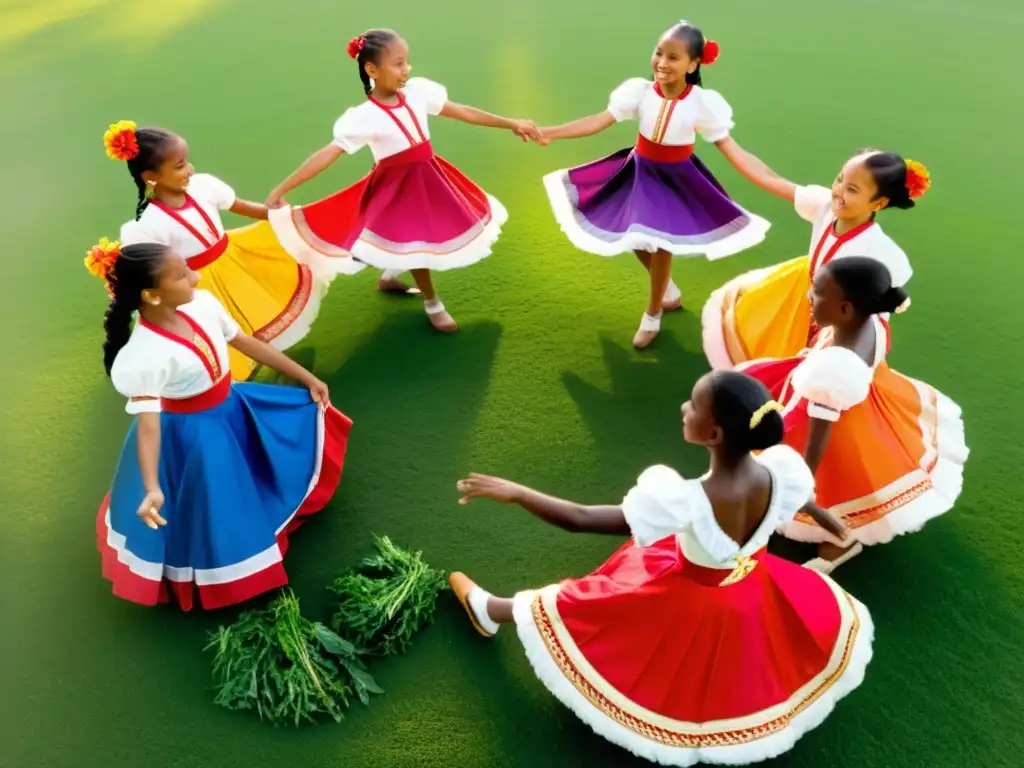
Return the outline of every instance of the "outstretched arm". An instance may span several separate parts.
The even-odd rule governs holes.
[[[283,374],[307,387],[310,391],[313,401],[325,405],[329,404],[329,395],[327,385],[299,364],[280,351],[265,342],[256,339],[243,333],[239,333],[228,343],[233,347],[246,356]]]
[[[268,218],[268,205],[240,199],[236,199],[234,203],[229,210],[233,213],[250,218],[264,220]]]
[[[512,119],[492,114],[477,108],[448,101],[444,106],[439,115],[477,126],[498,128],[510,130],[525,141],[529,139],[540,142],[540,134],[532,121]]]
[[[616,123],[615,117],[607,110],[599,113],[557,126],[547,127],[542,127],[540,131],[544,139],[548,141],[553,140],[579,138],[594,135],[607,129]]]
[[[564,530],[575,533],[597,533],[629,536],[630,530],[620,506],[587,506],[550,496],[530,488],[499,478],[474,473],[457,483],[458,490],[463,494],[458,503],[465,504],[475,498],[488,498],[501,503],[515,503],[540,519]]]
[[[756,156],[744,149],[730,137],[716,143],[716,145],[737,171],[747,179],[759,187],[776,196],[789,202],[793,202],[796,190],[798,185],[780,176]]]
[[[332,143],[315,152],[302,163],[299,168],[278,185],[267,198],[266,205],[271,208],[276,208],[282,206],[284,196],[290,191],[307,182],[328,168],[344,153],[341,148]]]

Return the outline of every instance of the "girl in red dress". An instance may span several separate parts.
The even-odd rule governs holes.
[[[453,573],[449,582],[476,630],[489,637],[504,623],[514,623],[534,671],[547,688],[594,731],[640,757],[666,765],[687,766],[700,762],[740,764],[771,758],[789,750],[800,736],[821,723],[838,700],[860,685],[872,653],[873,626],[867,609],[823,574],[767,554],[766,545],[772,532],[802,509],[840,538],[845,531],[835,518],[813,504],[814,479],[799,454],[780,443],[784,433],[780,408],[760,382],[742,373],[718,371],[700,378],[682,409],[684,440],[710,450],[710,471],[700,478],[685,479],[667,466],[649,467],[619,505],[587,506],[555,498],[499,478],[475,475],[458,482],[462,504],[479,497],[518,505],[547,522],[570,531],[633,536],[592,574],[505,598],[491,596],[462,573]]]
[[[433,153],[428,117],[438,115],[476,125],[507,129],[524,139],[542,139],[534,123],[502,117],[450,101],[445,86],[420,77],[410,79],[409,47],[405,40],[392,30],[373,29],[350,41],[348,54],[355,59],[366,100],[344,112],[335,123],[332,142],[312,155],[269,195],[270,221],[284,233],[283,239],[300,252],[310,252],[338,263],[340,271],[354,272],[344,265],[369,265],[385,271],[380,287],[402,289],[396,276],[410,270],[425,301],[426,312],[434,328],[445,333],[458,328],[435,293],[430,270],[445,270],[469,266],[488,256],[508,216],[504,207],[449,163]],[[368,146],[375,162],[371,172],[356,184],[311,205],[289,207],[282,196],[329,168],[343,154],[350,155]]]

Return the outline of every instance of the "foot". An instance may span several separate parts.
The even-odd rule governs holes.
[[[380,292],[397,294],[410,296],[417,295],[421,293],[419,289],[408,285],[396,277],[381,276],[377,283],[377,288]]]
[[[450,587],[469,617],[471,623],[478,633],[485,637],[494,637],[500,626],[487,615],[487,593],[475,584],[471,579],[461,572],[452,572],[448,579]]]
[[[659,312],[657,316],[652,316],[645,312],[642,319],[639,329],[634,337],[633,344],[636,349],[645,349],[653,342],[660,332],[660,327],[661,313]]]
[[[676,311],[682,309],[681,292],[674,282],[670,280],[663,297],[661,306],[663,311],[668,312]]]
[[[863,545],[859,542],[855,542],[850,546],[846,548],[826,542],[819,545],[819,556],[807,562],[804,566],[824,574],[830,574],[841,565],[860,554],[863,550]]]
[[[439,300],[435,299],[426,302],[425,307],[429,320],[435,329],[444,333],[452,333],[457,331],[458,327],[456,323]]]

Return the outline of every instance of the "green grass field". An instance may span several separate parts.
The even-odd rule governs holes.
[[[412,652],[372,669],[387,693],[338,724],[281,731],[213,706],[204,632],[237,615],[140,608],[114,598],[100,576],[93,524],[129,421],[100,366],[104,289],[81,268],[85,249],[134,213],[134,189],[125,170],[104,157],[100,135],[117,118],[166,125],[189,138],[195,163],[258,201],[307,154],[330,139],[333,120],[362,94],[344,43],[369,25],[395,26],[410,40],[416,72],[448,85],[452,99],[550,124],[598,111],[621,80],[646,73],[651,44],[677,13],[695,19],[724,49],[705,80],[735,105],[738,140],[795,180],[827,184],[846,156],[863,145],[888,146],[929,164],[935,185],[916,212],[885,214],[883,225],[912,255],[914,308],[897,320],[893,366],[935,385],[963,406],[971,455],[958,508],[915,535],[866,553],[838,572],[839,581],[871,608],[877,627],[875,655],[864,684],[776,766],[1020,766],[1024,685],[1020,508],[1024,502],[1020,354],[1024,268],[1018,252],[1021,101],[1014,90],[1024,7],[1013,0],[864,0],[856,5],[738,0],[694,5],[602,0],[516,3],[394,2],[377,8],[317,0],[281,4],[215,0],[123,4],[107,0],[0,0],[0,156],[7,374],[0,378],[1,656],[0,761],[2,768],[304,766],[308,768],[638,765],[582,725],[534,679],[513,632],[488,643],[473,634],[450,594]],[[631,141],[634,126],[547,148],[522,145],[506,134],[435,119],[434,146],[507,205],[511,218],[494,255],[477,267],[438,276],[439,290],[463,329],[452,338],[431,333],[418,302],[379,296],[371,272],[335,281],[314,332],[293,354],[331,384],[334,402],[356,421],[341,489],[328,509],[295,538],[286,563],[306,614],[326,620],[329,580],[370,550],[372,531],[424,552],[432,565],[465,570],[498,593],[586,573],[617,546],[613,539],[562,534],[509,507],[456,505],[455,481],[468,470],[498,473],[583,501],[615,501],[647,464],[666,461],[686,473],[702,472],[706,458],[680,441],[677,407],[704,370],[697,311],[711,289],[738,272],[805,253],[808,229],[785,205],[742,183],[710,146],[699,150],[737,199],[774,223],[765,245],[721,262],[677,262],[675,276],[692,311],[668,318],[657,346],[640,355],[629,346],[646,296],[643,274],[631,258],[605,260],[574,251],[553,222],[540,180],[545,172],[596,157]],[[364,152],[291,197],[308,202],[359,177],[369,166]]]

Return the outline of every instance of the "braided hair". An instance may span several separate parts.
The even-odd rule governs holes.
[[[693,59],[702,59],[706,42],[703,32],[697,27],[685,21],[681,21],[671,28],[669,35],[683,44],[689,57]],[[691,73],[686,74],[685,83],[702,87],[701,64],[699,60],[696,69]]]
[[[369,96],[373,89],[373,84],[370,77],[366,71],[366,63],[380,64],[382,55],[385,49],[399,37],[395,31],[388,29],[371,29],[364,33],[353,42],[358,42],[356,59],[359,76],[363,86],[365,95]]]
[[[109,378],[115,357],[130,339],[132,315],[140,308],[142,291],[156,287],[168,250],[167,246],[155,243],[141,243],[121,247],[119,256],[106,280],[112,297],[104,318],[105,340],[103,346],[103,358],[105,370]]]
[[[861,316],[895,312],[906,306],[910,295],[902,288],[893,286],[890,272],[884,264],[867,257],[851,256],[829,262],[823,267],[841,289],[845,297]]]
[[[723,446],[730,456],[739,457],[756,450],[764,450],[781,442],[784,435],[784,424],[782,415],[776,410],[769,410],[751,427],[752,416],[773,399],[763,383],[747,374],[736,371],[716,371],[711,373],[709,381],[712,401],[712,411],[716,422],[723,431]]]
[[[878,190],[875,199],[879,197],[886,197],[889,201],[886,208],[909,209],[915,207],[915,201],[911,199],[907,179],[908,170],[906,160],[896,153],[872,149],[861,149],[856,156],[864,155],[863,164],[872,175],[874,179]]]
[[[164,161],[167,149],[176,138],[175,134],[162,128],[156,127],[141,127],[134,131],[139,150],[137,155],[127,161],[128,170],[137,188],[138,198],[135,215],[137,221],[148,205],[147,186],[141,175],[145,172],[158,170]]]

